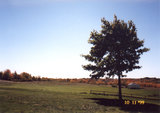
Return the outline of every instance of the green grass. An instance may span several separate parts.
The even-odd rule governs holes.
[[[120,112],[125,113],[123,112],[127,112],[131,111],[127,109],[122,109],[118,106],[114,105],[105,105],[101,99],[109,99],[114,100],[119,98],[114,96],[109,96],[95,95],[89,94],[90,90],[108,91],[111,92],[116,93],[118,92],[118,88],[114,88],[107,86],[101,85],[97,85],[74,83],[68,83],[52,81],[47,82],[4,82],[0,81],[0,113],[103,113]],[[123,93],[132,94],[143,96],[153,95],[158,97],[156,98],[160,98],[160,96],[159,89],[152,88],[148,89],[143,89],[135,90],[123,88],[122,91]],[[146,98],[145,103],[148,103],[156,105],[160,105],[159,101],[157,100],[147,100]],[[139,99],[129,98],[125,98],[123,99],[130,100],[141,100]]]

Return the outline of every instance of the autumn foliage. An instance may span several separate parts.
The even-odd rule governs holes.
[[[26,72],[23,72],[19,74],[17,74],[16,70],[14,73],[10,73],[12,72],[8,69],[3,72],[0,72],[0,79],[2,80],[17,81],[22,81],[20,82],[27,81],[44,81],[48,80],[46,81],[50,80],[50,79],[46,77],[34,76],[30,76],[32,75]]]
[[[78,78],[70,79],[71,78],[64,79],[60,78],[58,79],[43,77],[37,76],[33,76],[30,74],[26,72],[23,72],[19,74],[17,74],[17,72],[12,73],[9,69],[5,70],[4,72],[0,72],[0,80],[18,81],[22,82],[27,81],[54,81],[52,80],[60,82],[79,83],[83,83],[99,85],[109,85],[113,87],[117,87],[118,81],[118,79],[113,79],[109,78],[103,79],[94,79],[86,78],[76,79]],[[138,79],[127,78],[123,78],[121,81],[122,87],[128,87],[126,86],[130,83],[134,83],[139,84],[141,88],[145,87],[149,87],[160,88],[160,79],[158,78],[152,78],[147,77]]]
[[[85,83],[89,84],[102,85],[111,85],[113,87],[117,87],[118,81],[118,79],[108,79],[110,78],[106,79],[97,79],[99,80],[87,78],[77,79],[71,79],[67,78],[69,79],[52,79],[60,82],[64,82],[77,83]],[[139,84],[141,88],[145,87],[149,87],[160,88],[160,79],[156,78],[145,78],[137,79],[125,78],[126,79],[122,79],[121,83],[123,88],[124,87],[128,87],[126,86],[130,83],[134,83]]]

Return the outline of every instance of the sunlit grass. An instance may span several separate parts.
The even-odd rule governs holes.
[[[69,113],[74,112],[74,113],[78,112],[89,113],[87,112],[96,113],[112,112],[114,111],[119,112],[123,112],[125,111],[119,109],[119,107],[109,106],[105,106],[97,104],[96,101],[89,99],[90,98],[102,98],[117,99],[119,98],[115,96],[111,96],[95,95],[89,94],[90,90],[109,91],[109,92],[118,93],[118,89],[103,85],[95,85],[80,83],[68,83],[49,81],[50,82],[45,81],[47,82],[23,82],[15,83],[17,82],[5,83],[0,83],[0,112],[5,113],[3,112],[14,113],[22,113],[20,112],[27,113],[36,113],[34,112],[41,113]],[[127,89],[123,88],[123,93],[131,93],[139,95],[159,95],[159,90],[157,89],[145,89],[135,90]],[[155,104],[159,104],[159,102],[157,101],[149,100],[145,100],[145,102],[153,103]],[[134,101],[134,98],[125,98],[128,99],[133,99]]]

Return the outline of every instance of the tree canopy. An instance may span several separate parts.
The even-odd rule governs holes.
[[[106,75],[111,76],[119,75],[123,76],[122,72],[126,72],[126,73],[133,70],[133,69],[137,69],[141,67],[137,65],[135,65],[139,63],[140,55],[149,50],[148,48],[143,47],[144,45],[144,40],[140,40],[137,36],[137,31],[135,25],[132,21],[128,21],[128,23],[127,23],[122,20],[118,20],[116,16],[114,16],[114,19],[112,23],[108,21],[104,18],[101,19],[102,24],[101,28],[102,28],[100,32],[98,32],[94,30],[91,32],[90,37],[88,41],[88,43],[93,45],[88,55],[82,55],[85,59],[94,63],[82,66],[84,69],[93,72],[89,75],[93,78],[97,79]]]
[[[99,32],[98,32],[94,30],[91,32],[90,37],[88,41],[88,43],[93,45],[88,55],[82,55],[85,59],[93,63],[91,64],[83,65],[84,69],[93,72],[89,75],[93,78],[97,79],[106,75],[110,76],[109,77],[117,75],[118,77],[119,95],[120,105],[122,105],[122,101],[121,82],[121,77],[124,77],[123,72],[129,73],[128,72],[133,70],[134,69],[138,69],[141,67],[137,65],[139,63],[140,55],[144,53],[145,52],[149,51],[149,49],[144,47],[144,40],[140,40],[137,36],[137,31],[135,25],[132,21],[128,21],[128,23],[127,23],[122,20],[118,20],[116,16],[114,16],[114,18],[113,22],[106,21],[104,17],[101,20],[102,24],[101,28],[103,29]]]

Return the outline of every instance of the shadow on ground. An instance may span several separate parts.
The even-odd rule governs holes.
[[[153,113],[160,113],[160,106],[158,105],[146,103],[140,105],[140,104],[133,105],[133,104],[126,105],[124,101],[123,100],[122,106],[120,106],[119,101],[118,99],[111,99],[97,98],[89,98],[87,99],[95,100],[96,103],[100,105],[109,106],[116,107],[120,107],[120,109],[125,111],[128,112],[138,112]]]

